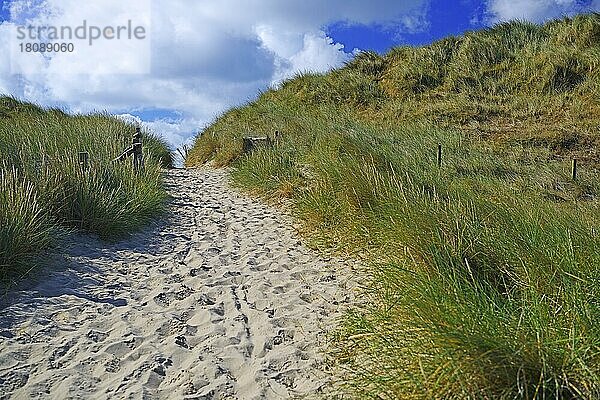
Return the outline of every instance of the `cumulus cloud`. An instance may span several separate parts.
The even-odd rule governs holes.
[[[299,72],[319,72],[326,71],[339,66],[350,59],[350,54],[346,53],[342,44],[336,43],[322,31],[307,32],[301,36],[294,34],[280,35],[270,26],[261,25],[255,28],[256,34],[262,43],[263,47],[273,54],[275,70],[272,76],[272,83],[275,84]]]
[[[322,29],[330,23],[369,24],[400,26],[410,31],[416,22],[422,20],[427,0],[375,0],[368,2],[360,0],[198,0],[91,0],[82,5],[81,0],[14,0],[10,3],[11,21],[0,24],[0,51],[5,55],[16,49],[11,39],[13,25],[79,25],[84,20],[100,26],[125,23],[128,19],[147,28],[149,49],[106,40],[96,42],[92,48],[78,45],[78,54],[35,55],[29,58],[20,74],[14,74],[15,66],[5,57],[0,60],[0,91],[43,104],[65,106],[76,112],[105,111],[123,114],[136,110],[157,109],[177,110],[182,116],[180,120],[159,119],[148,122],[175,146],[181,145],[191,135],[227,108],[252,99],[261,90],[299,72],[308,71],[322,72],[341,65],[350,58],[354,49],[347,49],[327,36]]]
[[[595,0],[590,3],[586,4],[578,0],[489,0],[487,4],[487,10],[492,22],[512,20],[515,19],[527,20],[535,22],[542,22],[549,19],[580,12],[589,11],[600,11],[600,0]]]

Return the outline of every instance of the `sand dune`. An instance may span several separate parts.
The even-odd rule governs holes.
[[[173,197],[171,214],[156,226],[117,244],[106,244],[89,237],[77,236],[65,252],[49,261],[53,266],[35,281],[13,291],[3,298],[0,319],[0,398],[106,398],[279,399],[318,393],[327,386],[328,378],[323,369],[321,351],[325,337],[323,332],[350,300],[348,275],[339,260],[323,260],[300,243],[288,217],[273,209],[229,189],[225,172],[209,170],[188,171],[176,170],[168,173],[168,186]]]

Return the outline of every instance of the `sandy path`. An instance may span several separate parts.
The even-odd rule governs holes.
[[[224,171],[176,171],[168,172],[168,186],[173,197],[171,214],[163,223],[114,246],[81,236],[62,256],[52,261],[54,268],[28,287],[19,289],[4,298],[0,310],[0,398],[104,398],[277,399],[320,392],[327,384],[319,351],[324,342],[323,327],[328,326],[349,295],[337,261],[323,260],[300,244],[288,217],[257,201],[240,195],[228,188]]]

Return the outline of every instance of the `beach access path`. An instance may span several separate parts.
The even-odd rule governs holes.
[[[353,295],[351,279],[343,262],[334,258],[324,258],[303,245],[288,214],[229,187],[227,171],[210,169],[186,170],[166,171],[166,182],[171,198],[167,215],[150,227],[122,241],[111,244],[83,235],[72,235],[64,250],[48,258],[48,267],[0,299],[0,398],[27,399],[31,398],[156,399],[281,399],[306,395],[317,395],[327,387],[329,379],[323,353],[327,331],[346,308]]]

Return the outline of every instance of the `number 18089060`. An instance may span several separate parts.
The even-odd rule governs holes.
[[[19,43],[20,51],[23,53],[69,53],[73,52],[75,48],[73,43],[57,43],[59,42],[51,43]]]

